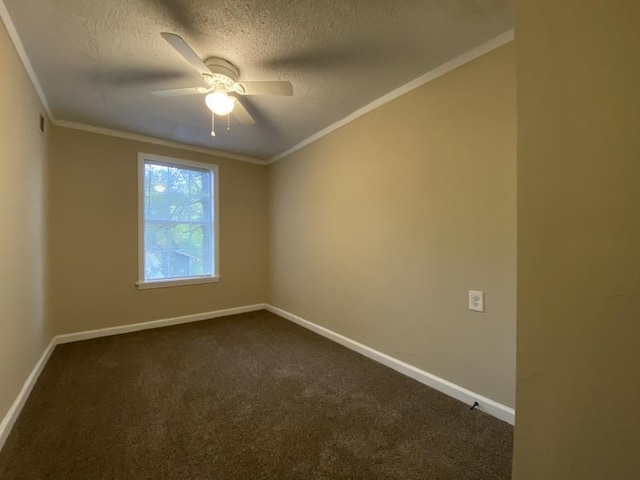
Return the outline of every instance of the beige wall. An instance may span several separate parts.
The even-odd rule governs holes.
[[[630,480],[640,478],[640,379],[640,102],[640,2],[633,0],[559,2],[548,0],[520,0],[516,20],[518,63],[518,348],[517,415],[514,480],[594,480],[611,479]]]
[[[59,334],[173,317],[265,302],[267,293],[267,171],[265,167],[235,160],[219,159],[206,155],[66,128],[55,128],[52,135],[50,180],[51,258],[51,315]],[[136,288],[138,262],[137,245],[137,152],[141,152],[219,164],[220,238],[220,273],[222,277],[220,283],[141,290]]]
[[[515,369],[516,197],[515,67],[513,45],[506,45],[389,103],[278,162],[270,167],[271,236],[270,303],[504,404],[514,406]],[[467,290],[478,289],[486,291],[486,313],[471,313],[467,307]]]
[[[0,22],[0,218],[2,222],[0,229],[0,422],[6,413],[52,336],[46,317],[45,264],[45,237],[46,231],[45,208],[45,187],[47,138],[39,132],[39,116],[43,109],[2,23]]]

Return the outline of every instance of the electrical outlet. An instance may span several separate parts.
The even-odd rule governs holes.
[[[471,290],[469,292],[469,309],[473,311],[484,312],[484,292]]]

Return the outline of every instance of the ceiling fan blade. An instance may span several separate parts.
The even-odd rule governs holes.
[[[203,87],[186,87],[188,88],[169,89],[152,91],[151,93],[154,95],[163,97],[172,96],[176,96],[195,95],[207,93],[207,89]]]
[[[178,35],[166,32],[162,32],[161,35],[182,57],[200,73],[211,75],[211,71],[200,58],[191,48],[183,38]]]
[[[241,88],[239,92],[244,95],[265,95],[288,96],[293,96],[293,87],[291,83],[287,81],[258,81],[256,82],[238,82]]]
[[[255,124],[255,120],[248,111],[247,111],[245,107],[238,98],[234,97],[235,105],[233,112],[234,115],[239,122],[245,125],[250,125]]]

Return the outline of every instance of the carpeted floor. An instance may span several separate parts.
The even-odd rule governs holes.
[[[262,311],[201,322],[57,346],[0,455],[0,478],[4,480],[84,480],[105,479],[202,480],[403,479],[509,479],[511,471],[512,427],[450,398],[272,314]]]

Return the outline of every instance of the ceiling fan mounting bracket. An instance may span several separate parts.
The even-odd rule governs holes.
[[[220,83],[230,88],[238,81],[239,75],[239,69],[229,62],[223,59],[215,57],[210,57],[204,62],[211,72],[213,81],[213,83]]]

